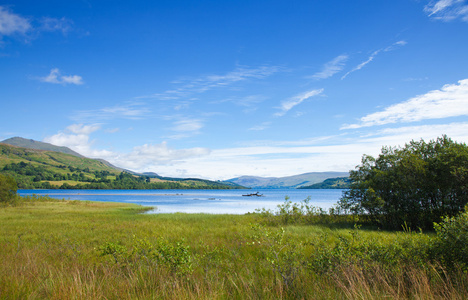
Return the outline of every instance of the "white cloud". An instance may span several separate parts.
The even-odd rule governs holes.
[[[100,125],[93,124],[95,125],[72,124],[62,131],[54,135],[50,136],[44,138],[44,142],[59,146],[64,146],[69,148],[87,157],[101,158],[105,159],[114,155],[111,151],[103,150],[97,150],[92,148],[93,142],[89,140],[89,135],[94,132],[100,129]]]
[[[137,171],[143,171],[147,168],[157,172],[160,165],[175,165],[180,163],[187,159],[191,159],[208,155],[211,151],[210,149],[198,147],[185,149],[173,149],[168,146],[166,141],[159,144],[145,144],[141,146],[135,146],[130,153],[124,153],[94,148],[95,141],[90,140],[90,135],[95,132],[101,129],[101,126],[96,124],[87,125],[81,124],[72,124],[63,131],[51,136],[44,138],[44,142],[59,146],[65,146],[87,157],[94,158],[101,158],[107,160],[116,166]]]
[[[316,96],[322,93],[324,89],[315,89],[298,95],[288,99],[282,102],[280,107],[278,108],[282,111],[275,113],[275,116],[282,116],[285,114],[294,107],[298,105],[304,101],[314,96]]]
[[[76,124],[69,126],[66,130],[44,140],[55,145],[66,146],[86,156],[105,159],[117,166],[139,172],[155,172],[163,176],[178,177],[196,177],[217,180],[227,179],[243,175],[249,175],[269,177],[279,177],[315,171],[349,171],[359,164],[363,154],[376,156],[380,153],[382,146],[402,146],[412,140],[424,139],[428,141],[446,134],[457,142],[468,142],[468,122],[455,122],[450,124],[434,125],[411,126],[396,128],[386,128],[363,135],[348,133],[337,136],[326,136],[294,141],[264,141],[262,146],[259,145],[211,150],[207,148],[198,147],[183,149],[175,149],[170,147],[167,142],[137,146],[127,153],[122,153],[105,150],[98,150],[93,147],[95,143],[90,141],[90,135],[100,129],[99,125],[86,125]]]
[[[350,74],[361,69],[368,64],[373,61],[378,54],[382,52],[387,52],[392,51],[401,46],[403,46],[407,44],[407,42],[402,40],[398,41],[391,45],[385,48],[382,48],[375,51],[371,54],[367,60],[361,63],[345,74],[341,77],[342,81],[344,79]]]
[[[402,122],[412,122],[430,119],[440,119],[444,118],[468,115],[468,79],[459,80],[458,84],[448,84],[444,86],[439,90],[434,90],[422,95],[417,96],[406,101],[388,107],[382,111],[370,114],[361,118],[358,124],[345,125],[340,129],[351,129]]]
[[[19,34],[23,35],[27,32],[32,28],[31,24],[29,20],[19,15],[13,13],[7,8],[3,6],[0,6],[0,35],[4,35],[8,36],[10,35]]]
[[[312,78],[317,79],[324,79],[328,78],[341,71],[344,67],[346,61],[348,60],[349,56],[344,54],[338,56],[329,62],[326,63],[323,67],[322,71],[319,72],[313,75]]]
[[[156,168],[152,166],[145,167],[144,171],[155,171],[166,176],[179,177],[183,176],[208,178],[214,180],[227,179],[243,175],[248,175],[270,177],[278,177],[316,171],[348,171],[354,169],[360,162],[363,154],[377,156],[381,151],[382,146],[402,146],[412,140],[424,139],[428,141],[446,134],[457,142],[468,142],[468,122],[437,125],[411,126],[391,129],[387,128],[364,136],[350,135],[346,136],[324,137],[317,139],[329,141],[324,144],[300,146],[304,141],[290,141],[281,146],[274,142],[270,145],[230,148],[212,150],[209,154],[198,157],[192,157],[178,163],[176,167],[170,164],[160,165]]]
[[[428,16],[435,19],[444,21],[448,22],[459,18],[463,21],[468,22],[468,4],[466,0],[440,0],[436,1],[432,1],[424,7],[424,11],[428,14]]]
[[[60,72],[58,68],[53,68],[47,76],[38,78],[40,81],[49,83],[58,84],[72,84],[79,85],[83,84],[83,81],[81,76],[77,75],[60,75]]]

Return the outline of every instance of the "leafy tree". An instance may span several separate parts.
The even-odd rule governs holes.
[[[459,264],[468,272],[468,206],[467,204],[465,211],[454,217],[445,217],[441,223],[433,223],[437,234],[434,246],[435,251],[442,259],[445,265],[451,266]]]
[[[404,224],[411,227],[432,228],[433,223],[441,220],[445,216],[453,216],[460,212],[468,202],[468,146],[454,142],[446,136],[427,142],[421,141],[412,141],[404,147],[383,147],[380,155],[376,158],[367,155],[363,156],[361,165],[357,166],[356,170],[350,172],[351,185],[349,190],[344,193],[340,201],[340,206],[354,213],[361,213],[371,217],[373,221],[390,228],[399,228]]]
[[[17,190],[17,186],[16,182],[13,177],[0,174],[0,202],[8,202],[13,199],[16,195]]]

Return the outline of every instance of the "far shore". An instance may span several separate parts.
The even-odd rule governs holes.
[[[179,196],[196,195],[194,194],[184,194],[180,193],[170,194],[172,193],[157,194],[151,193],[153,194],[139,193],[118,193],[120,194],[114,193],[53,193],[53,195],[64,196],[74,196],[78,195],[95,196],[142,196]]]

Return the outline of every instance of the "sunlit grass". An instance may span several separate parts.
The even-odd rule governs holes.
[[[409,298],[432,299],[442,298],[463,299],[468,296],[468,275],[456,269],[449,272],[436,263],[412,258],[419,249],[428,245],[431,235],[412,232],[384,232],[347,225],[297,225],[279,226],[261,225],[261,219],[257,214],[236,215],[184,214],[143,214],[145,208],[129,204],[82,201],[55,200],[51,202],[33,201],[14,206],[0,208],[0,282],[0,298],[65,299],[188,299],[247,299],[256,298],[352,299]]]

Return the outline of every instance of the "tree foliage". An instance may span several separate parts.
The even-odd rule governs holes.
[[[13,199],[16,195],[17,190],[17,186],[16,182],[13,177],[0,174],[0,203],[3,202],[8,202]]]
[[[445,217],[442,222],[434,224],[437,236],[435,242],[434,248],[438,256],[442,261],[444,265],[452,266],[458,263],[468,272],[468,206],[467,204],[465,211],[454,217]]]
[[[340,203],[341,207],[355,213],[361,213],[370,216],[373,220],[387,228],[400,228],[404,224],[411,227],[432,228],[433,222],[437,222],[446,216],[454,216],[461,211],[468,202],[468,147],[464,144],[457,143],[445,136],[429,142],[422,141],[412,141],[404,147],[383,147],[381,153],[377,158],[367,155],[362,156],[362,163],[350,172],[351,184],[350,189],[344,193]]]

